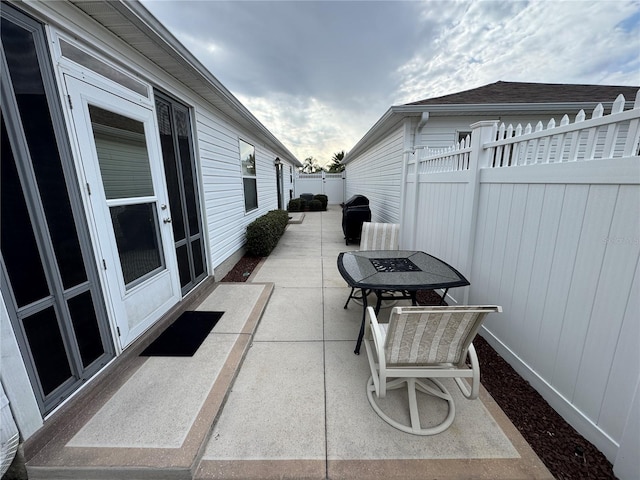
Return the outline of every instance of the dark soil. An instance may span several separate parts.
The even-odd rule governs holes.
[[[479,336],[473,341],[479,357],[482,384],[557,480],[615,479],[611,464],[601,452],[583,437],[556,412],[549,405],[531,385],[519,376],[507,362],[500,357],[484,339]],[[262,258],[244,256],[222,281],[227,282],[245,282]],[[440,296],[432,291],[419,291],[417,297],[420,305],[430,305],[439,304]]]
[[[479,336],[473,341],[479,358],[482,384],[554,476],[557,480],[581,479],[615,479],[611,464],[599,450],[583,437],[556,412],[527,381],[521,378],[505,360],[497,354],[485,340]]]
[[[245,255],[240,260],[222,280],[222,282],[245,282],[262,259],[264,257],[257,257]]]

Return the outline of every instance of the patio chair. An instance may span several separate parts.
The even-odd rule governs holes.
[[[365,345],[371,373],[367,386],[367,397],[373,409],[385,422],[402,431],[417,435],[433,435],[443,432],[454,422],[455,406],[452,396],[438,378],[454,378],[463,395],[469,399],[477,399],[479,390],[480,376],[478,359],[472,342],[487,313],[503,311],[500,306],[439,306],[435,307],[393,307],[388,325],[378,323],[374,309],[368,306],[365,339]],[[392,418],[380,408],[375,399],[386,397],[387,390],[401,388],[407,386],[410,426]],[[417,391],[446,401],[448,409],[445,419],[437,425],[423,428],[420,422]],[[461,378],[470,378],[471,388]],[[466,365],[468,356],[470,365]]]
[[[399,250],[399,224],[387,223],[365,222],[362,225],[362,230],[359,250]],[[344,307],[346,309],[350,300],[353,299],[357,303],[362,305],[362,301],[361,292],[356,292],[353,287]],[[388,307],[393,305],[385,301],[383,306]]]

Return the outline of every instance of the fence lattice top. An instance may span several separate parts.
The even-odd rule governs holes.
[[[523,127],[520,123],[516,126],[496,123],[493,136],[495,140],[484,144],[482,148],[490,157],[488,167],[510,167],[535,164],[570,162],[627,157],[640,155],[640,91],[639,89],[632,109],[624,110],[627,101],[621,93],[612,104],[611,114],[605,115],[603,104],[598,104],[588,120],[584,110],[579,111],[572,124],[568,115],[564,114],[558,126],[553,118],[545,125],[540,121],[533,127],[530,123]],[[428,173],[467,170],[473,157],[470,136],[448,149],[435,150],[426,148],[418,152],[419,173]]]

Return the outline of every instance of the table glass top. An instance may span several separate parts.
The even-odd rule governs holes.
[[[350,286],[358,288],[403,289],[420,289],[447,288],[470,285],[468,281],[459,272],[449,265],[435,257],[419,251],[386,250],[378,251],[357,251],[340,253],[338,257],[338,268],[341,274]]]

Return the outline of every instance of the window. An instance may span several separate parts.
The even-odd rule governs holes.
[[[461,143],[462,141],[466,139],[466,137],[471,135],[471,131],[458,131],[457,134],[457,143]]]
[[[245,211],[248,212],[258,208],[257,184],[256,177],[256,173],[255,150],[254,146],[242,140],[239,140],[240,152],[240,157],[242,169],[242,173],[245,205]]]

